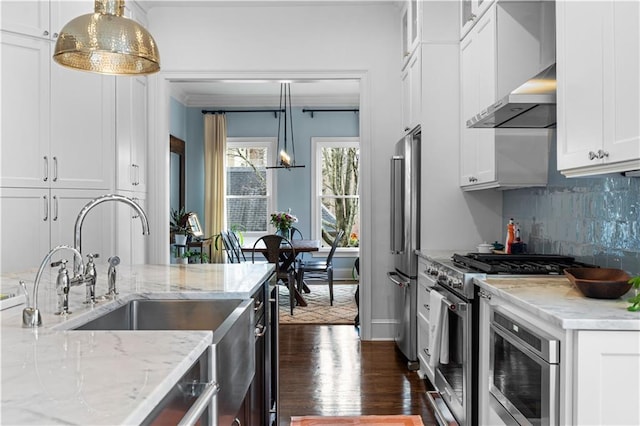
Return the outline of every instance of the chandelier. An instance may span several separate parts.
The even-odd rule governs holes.
[[[266,167],[269,169],[281,169],[304,168],[304,165],[296,165],[295,154],[295,146],[293,128],[293,124],[291,100],[290,83],[281,83],[280,92],[280,104],[278,112],[278,124],[277,143],[276,166]],[[290,151],[289,148],[289,138],[290,140]]]
[[[104,74],[119,75],[141,75],[154,73],[160,70],[160,62],[159,53],[154,39],[143,26],[134,21],[123,16],[124,0],[95,0],[94,13],[79,16],[71,20],[64,26],[56,43],[53,58],[58,64],[74,69]]]

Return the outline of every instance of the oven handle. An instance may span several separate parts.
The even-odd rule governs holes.
[[[446,291],[439,291],[444,288],[440,287],[435,287],[431,289],[431,291],[435,291],[438,293],[443,294],[444,297],[443,296],[442,302],[450,311],[454,311],[454,312],[458,310],[457,304],[452,302],[448,300],[446,296],[444,296],[446,293],[451,294],[445,290]]]

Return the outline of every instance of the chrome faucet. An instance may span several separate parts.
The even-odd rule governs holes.
[[[44,258],[39,268],[34,281],[33,299],[33,306],[28,305],[27,307],[23,309],[23,327],[27,327],[32,328],[39,327],[42,323],[41,315],[38,309],[38,291],[41,278],[44,269],[49,262],[51,258],[56,252],[64,249],[72,251],[74,254],[74,263],[76,259],[78,259],[81,271],[83,268],[83,262],[81,253],[75,248],[65,245],[60,245],[52,249]],[[66,290],[68,295],[68,287]]]
[[[105,202],[112,201],[121,202],[130,205],[138,214],[142,224],[142,229],[143,235],[149,235],[149,227],[147,215],[141,207],[133,200],[127,197],[115,194],[107,194],[91,201],[82,208],[77,217],[74,228],[74,248],[80,252],[82,252],[82,244],[81,240],[82,226],[87,213],[96,206]],[[74,273],[80,274],[82,272],[74,262]]]
[[[108,271],[108,288],[107,297],[114,297],[118,294],[116,286],[117,276],[116,266],[120,264],[120,258],[117,256],[113,256],[108,259],[109,266]]]

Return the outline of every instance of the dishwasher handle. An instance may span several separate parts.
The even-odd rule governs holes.
[[[403,280],[401,276],[396,272],[387,272],[387,276],[390,281],[396,285],[401,288],[408,288],[410,285],[410,280]]]
[[[211,403],[211,401],[215,395],[219,392],[220,388],[219,384],[215,382],[209,382],[201,394],[187,412],[178,424],[178,426],[194,426],[205,410]]]

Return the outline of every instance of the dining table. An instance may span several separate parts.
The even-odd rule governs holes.
[[[320,240],[304,239],[291,239],[291,246],[284,244],[280,247],[281,261],[279,268],[286,271],[293,266],[297,256],[301,253],[312,252],[319,251],[321,244]],[[311,292],[304,283],[298,283],[294,290],[295,292],[294,296],[299,306],[304,307],[308,305],[301,293],[301,290],[307,293]],[[246,253],[266,253],[266,247],[261,242],[257,245],[242,245],[242,251]],[[295,252],[295,256],[291,255]]]

